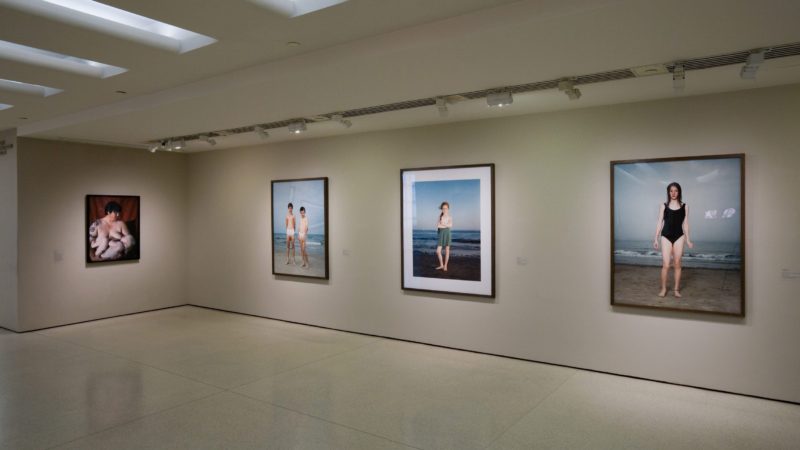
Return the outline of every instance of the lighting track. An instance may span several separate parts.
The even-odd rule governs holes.
[[[442,98],[449,99],[470,100],[484,98],[499,91],[508,92],[512,94],[533,92],[558,88],[561,82],[568,80],[575,86],[618,80],[638,78],[631,68],[627,68],[597,73],[528,83],[418,99],[316,115],[310,120],[306,118],[296,118],[220,130],[159,139],[147,142],[153,144],[168,140],[198,141],[203,136],[214,138],[256,132],[258,128],[264,131],[275,129],[285,128],[299,121],[310,123],[333,120],[337,121],[357,117],[424,107],[437,106],[437,98],[440,104]],[[751,49],[717,55],[675,61],[663,64],[669,73],[673,73],[677,64],[686,72],[746,63],[750,55],[755,51],[763,51],[765,60],[783,58],[800,55],[800,42],[796,42],[755,49]]]

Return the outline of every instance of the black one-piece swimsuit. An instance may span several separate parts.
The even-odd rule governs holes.
[[[680,208],[676,210],[670,209],[668,203],[665,203],[664,218],[663,216],[664,224],[662,229],[661,236],[666,237],[673,245],[683,234],[682,225],[685,218],[685,204],[682,204]]]

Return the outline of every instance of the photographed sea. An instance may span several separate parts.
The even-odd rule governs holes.
[[[439,265],[436,250],[438,243],[438,235],[436,230],[413,230],[413,270],[414,276],[432,278],[438,278],[473,281],[481,281],[481,232],[474,230],[452,230],[451,235],[450,258],[447,272],[435,269]],[[444,248],[442,252],[444,257]]]
[[[682,259],[682,266],[688,268],[697,268],[735,270],[741,269],[742,261],[739,242],[710,242],[696,241],[693,250],[684,245],[684,255]],[[637,241],[615,240],[614,264],[621,264],[645,266],[660,266],[662,262],[661,250],[654,249],[651,241]]]
[[[451,233],[451,256],[459,256],[480,258],[481,235],[480,231],[473,231],[453,230]],[[414,252],[435,254],[438,243],[438,234],[436,230],[413,230],[413,248]]]

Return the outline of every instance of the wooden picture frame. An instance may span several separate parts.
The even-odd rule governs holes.
[[[87,264],[92,264],[122,261],[135,261],[141,258],[140,227],[140,197],[127,195],[98,195],[90,194],[85,197],[85,215],[86,219],[85,232],[85,260]]]
[[[610,297],[612,307],[625,306],[678,311],[688,311],[744,317],[745,310],[745,154],[724,154],[717,155],[610,161],[611,196],[610,237]],[[680,275],[679,296],[675,293],[676,254],[681,255],[679,261]],[[667,260],[667,291],[662,293],[661,278]],[[681,194],[682,202],[670,197],[669,189]]]
[[[288,276],[329,280],[328,187],[328,178],[324,177],[295,179],[271,180],[271,188],[272,274],[278,276]],[[290,226],[288,207],[291,202],[293,210],[291,214],[294,218],[294,226]],[[303,223],[304,215],[307,222]]]
[[[401,289],[495,298],[495,245],[494,164],[468,165],[403,169],[400,173],[401,191]],[[445,215],[443,203],[448,203]],[[439,253],[443,256],[440,262]]]

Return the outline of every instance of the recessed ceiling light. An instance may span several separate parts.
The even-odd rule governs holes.
[[[1,0],[2,4],[33,14],[111,35],[127,40],[177,53],[185,53],[215,43],[216,39],[142,16],[92,0]]]
[[[127,91],[122,90],[118,90],[116,91],[115,92],[115,93],[122,94],[127,94]]]
[[[291,18],[297,17],[346,2],[348,0],[250,0],[251,2],[268,9],[278,14]],[[25,0],[16,0],[20,2]]]
[[[35,95],[41,97],[47,97],[63,92],[63,90],[49,87],[47,86],[41,86],[37,84],[24,83],[20,81],[6,80],[0,78],[0,90],[15,92],[22,94]]]
[[[28,117],[20,117],[17,119],[24,120],[28,120]]]
[[[0,79],[0,90],[3,90],[30,95],[34,95],[42,97],[47,97],[62,92],[62,90],[50,87],[10,80]]]
[[[0,111],[12,108],[14,106],[8,104],[0,103]]]
[[[0,59],[7,59],[19,62],[73,73],[98,78],[106,78],[126,72],[127,69],[58,53],[26,46],[6,41],[0,40]]]
[[[301,43],[296,41],[290,41],[285,44],[289,47],[297,47],[301,46]]]

